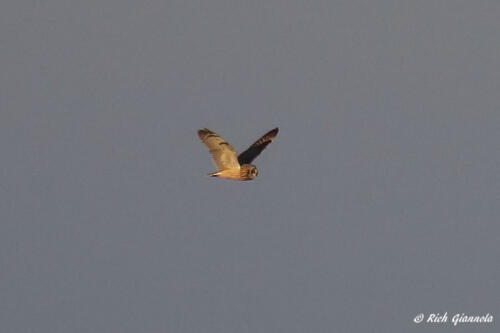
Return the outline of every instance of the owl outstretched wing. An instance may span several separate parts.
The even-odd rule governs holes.
[[[250,164],[272,141],[278,133],[279,129],[275,128],[264,135],[255,142],[247,149],[238,156],[238,161],[240,165],[245,164]]]
[[[237,169],[241,166],[238,161],[237,154],[233,147],[226,141],[216,133],[206,128],[198,130],[198,135],[202,142],[206,145],[210,152],[213,161],[218,170],[233,169]]]

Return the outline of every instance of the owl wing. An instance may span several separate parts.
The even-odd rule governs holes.
[[[247,149],[238,156],[238,161],[241,165],[244,164],[248,164],[252,162],[272,141],[278,133],[279,128],[275,128],[264,135],[255,142]]]
[[[198,135],[202,142],[206,145],[210,152],[213,161],[218,170],[218,171],[228,169],[238,169],[240,165],[237,158],[237,154],[233,147],[230,144],[217,134],[206,128],[198,130]]]

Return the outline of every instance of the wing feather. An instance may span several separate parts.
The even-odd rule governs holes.
[[[206,128],[198,130],[198,135],[202,142],[206,145],[210,152],[213,161],[216,167],[219,171],[227,169],[238,169],[240,165],[237,158],[237,154],[233,147],[226,141],[216,133]]]
[[[238,157],[238,161],[240,165],[247,164],[251,163],[272,141],[278,133],[279,129],[275,128],[264,135],[251,145],[248,149],[241,153]]]

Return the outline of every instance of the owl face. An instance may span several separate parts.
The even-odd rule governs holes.
[[[258,174],[258,169],[253,165],[249,164],[245,164],[240,167],[245,170],[247,179],[252,179],[256,178]]]

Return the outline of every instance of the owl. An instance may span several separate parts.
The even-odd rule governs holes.
[[[236,180],[245,181],[254,179],[258,174],[258,170],[255,165],[250,164],[273,140],[278,134],[278,127],[266,133],[243,152],[238,155],[234,148],[225,140],[217,134],[206,128],[198,130],[198,135],[202,142],[206,145],[210,152],[213,161],[218,171],[209,174],[209,176]]]

